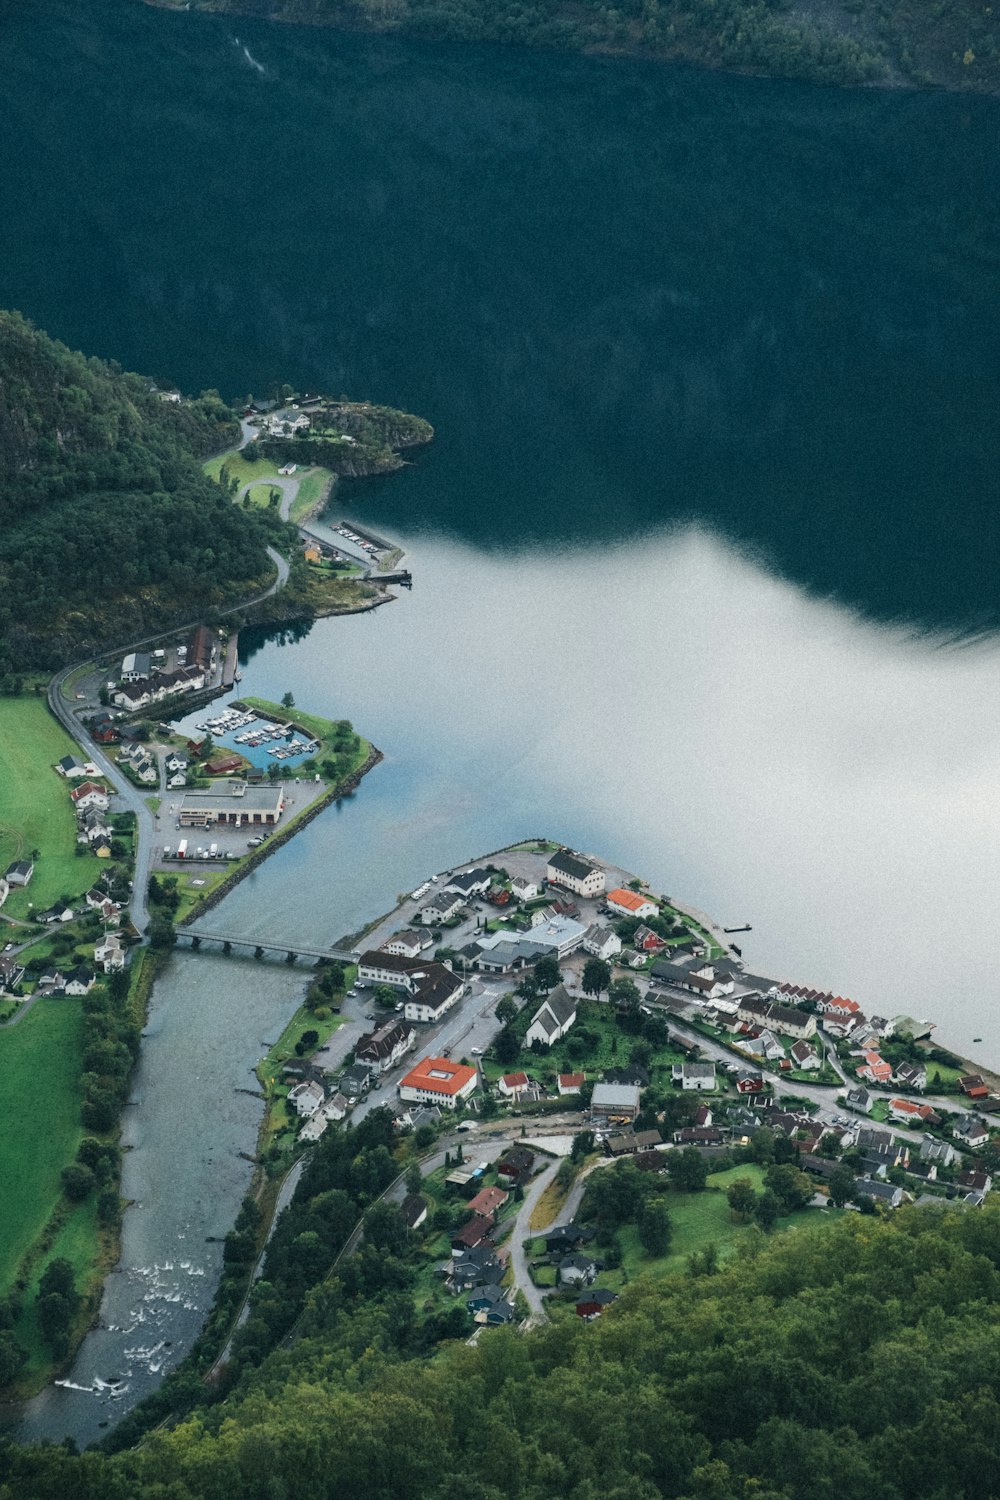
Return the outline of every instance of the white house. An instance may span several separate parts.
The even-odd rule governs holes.
[[[96,946],[94,952],[95,961],[107,974],[124,967],[125,956],[120,937],[114,934],[106,934],[102,943]]]
[[[536,899],[539,894],[539,885],[535,880],[529,877],[516,875],[511,878],[510,885],[511,892],[515,899],[522,902],[526,902]]]
[[[612,928],[595,924],[588,928],[584,935],[583,944],[584,951],[591,955],[606,961],[622,951],[622,944],[621,940]]]
[[[639,893],[621,888],[617,888],[608,893],[606,900],[608,907],[618,917],[637,918],[644,921],[659,914],[658,908],[655,902]]]
[[[453,893],[465,899],[472,895],[482,895],[488,890],[493,878],[490,872],[480,866],[468,871],[454,874],[441,883],[441,892]]]
[[[683,1091],[714,1091],[716,1087],[716,1076],[714,1063],[708,1062],[685,1062],[672,1065],[672,1081],[680,1083]]]
[[[11,864],[7,869],[5,878],[9,882],[10,886],[25,887],[30,883],[34,872],[34,863],[29,860],[19,860]]]
[[[424,946],[427,939],[416,931],[406,930],[395,933],[381,945],[380,951],[392,955],[410,959],[418,957]]]
[[[85,967],[81,966],[72,971],[66,976],[65,985],[65,993],[70,996],[82,996],[88,994],[94,983],[94,974]]]
[[[420,912],[421,920],[425,926],[448,921],[462,906],[463,898],[454,892],[441,892],[425,907]]]
[[[531,1086],[531,1080],[523,1071],[503,1075],[498,1082],[498,1091],[504,1098],[516,1100]]]
[[[800,1071],[810,1071],[822,1068],[822,1060],[809,1043],[803,1040],[797,1042],[790,1048],[789,1055],[796,1069]]]
[[[464,993],[464,982],[441,964],[426,964],[428,972],[413,995],[406,1000],[404,1006],[404,1018],[408,1021],[431,1023],[440,1020],[447,1011],[455,1005]]]
[[[530,1047],[536,1039],[546,1046],[551,1046],[569,1031],[576,1019],[577,1013],[577,1002],[570,997],[563,984],[559,984],[550,993],[534,1015],[525,1037],[525,1045]]]
[[[109,796],[105,789],[95,782],[88,780],[73,789],[69,794],[77,813],[85,811],[92,808],[103,811],[109,807]]]
[[[550,884],[563,887],[582,897],[595,897],[605,890],[605,873],[590,862],[569,850],[564,848],[548,858],[546,870],[546,877]]]
[[[151,657],[149,653],[130,653],[123,658],[120,674],[121,682],[129,684],[145,681],[149,678],[151,670]]]
[[[0,907],[2,907],[9,893],[9,883],[6,878],[0,876]]]
[[[321,1085],[314,1081],[306,1081],[298,1084],[289,1091],[288,1102],[301,1118],[309,1118],[317,1111],[324,1102],[325,1094]]]

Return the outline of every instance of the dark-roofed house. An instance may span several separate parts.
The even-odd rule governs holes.
[[[489,888],[492,878],[491,873],[482,867],[477,867],[469,871],[455,874],[442,883],[440,889],[446,892],[453,892],[464,898],[474,894],[482,894]]]
[[[544,1234],[547,1253],[551,1256],[562,1256],[577,1249],[581,1245],[589,1242],[595,1235],[592,1227],[573,1224],[554,1227]]]
[[[558,1279],[560,1284],[567,1285],[589,1285],[594,1279],[597,1269],[596,1263],[591,1257],[578,1253],[572,1253],[560,1261],[558,1268]]]
[[[563,887],[582,897],[595,897],[605,890],[605,879],[604,872],[568,849],[563,849],[548,857],[546,872],[548,883]]]
[[[401,1214],[408,1228],[413,1231],[426,1221],[428,1210],[427,1200],[418,1194],[410,1194],[405,1197],[401,1205]]]
[[[982,1118],[972,1115],[958,1116],[953,1122],[952,1131],[954,1137],[971,1148],[976,1149],[987,1144],[989,1140],[989,1129]]]
[[[903,1200],[903,1189],[894,1184],[865,1178],[856,1178],[855,1183],[855,1200],[864,1197],[870,1198],[890,1209],[898,1208]]]
[[[416,1034],[411,1026],[404,1020],[392,1019],[360,1038],[355,1050],[356,1061],[367,1065],[370,1070],[379,1075],[387,1071],[413,1046]]]
[[[459,1230],[453,1233],[451,1240],[453,1255],[459,1258],[465,1251],[478,1248],[487,1240],[494,1223],[493,1215],[474,1214]]]
[[[549,994],[534,1015],[525,1037],[525,1045],[530,1047],[536,1039],[544,1046],[550,1046],[562,1038],[571,1028],[577,1018],[577,1002],[570,997],[564,985],[559,983]]]
[[[536,1155],[527,1147],[515,1145],[504,1154],[497,1166],[497,1175],[504,1186],[511,1188],[525,1183],[533,1173]]]
[[[577,1315],[585,1319],[590,1320],[599,1316],[616,1300],[616,1293],[607,1288],[599,1287],[594,1287],[589,1290],[577,1301],[575,1309]]]
[[[984,1098],[988,1096],[989,1090],[982,1076],[977,1074],[971,1074],[959,1077],[958,1084],[961,1091],[971,1098]]]
[[[28,885],[34,873],[34,863],[29,860],[19,860],[12,863],[5,872],[5,878],[11,886],[23,887]]]
[[[957,1179],[960,1186],[967,1190],[987,1194],[992,1190],[992,1176],[988,1173],[981,1170],[968,1169],[960,1174]]]
[[[609,1136],[605,1143],[605,1148],[608,1154],[615,1157],[635,1154],[639,1152],[659,1148],[663,1143],[658,1131],[653,1129],[636,1132],[630,1128],[624,1131]]]
[[[871,1112],[874,1102],[873,1096],[861,1085],[848,1089],[845,1098],[845,1102],[849,1108],[868,1114]]]

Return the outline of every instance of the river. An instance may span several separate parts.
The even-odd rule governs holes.
[[[246,932],[334,942],[434,870],[538,831],[608,855],[732,925],[753,922],[744,951],[760,969],[855,996],[865,1007],[933,1016],[942,1039],[998,1065],[995,900],[1000,872],[996,418],[1000,365],[995,168],[1000,108],[993,99],[829,91],[610,61],[422,45],[152,11],[126,0],[46,1],[2,20],[10,65],[0,115],[17,147],[0,162],[5,209],[0,295],[61,338],[189,387],[262,392],[276,379],[390,401],[431,418],[439,438],[411,470],[343,495],[346,511],[404,541],[416,587],[374,614],[320,622],[295,639],[244,638],[244,690],[352,720],[387,756],[354,797],[321,816],[226,899],[219,919]],[[134,1360],[126,1395],[47,1392],[20,1432],[90,1440],[188,1346],[218,1270],[217,1245],[245,1187],[259,1104],[235,1090],[293,1005],[302,979],[282,968],[178,954],[155,996],[128,1128],[124,1265],[109,1281],[103,1321],[119,1325],[156,1308],[155,1327],[88,1338],[72,1379],[124,1373],[128,1349],[171,1346]]]

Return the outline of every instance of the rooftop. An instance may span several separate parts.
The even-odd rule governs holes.
[[[420,1060],[401,1081],[400,1086],[429,1091],[451,1097],[457,1094],[465,1087],[476,1079],[476,1069],[443,1058],[427,1057]]]

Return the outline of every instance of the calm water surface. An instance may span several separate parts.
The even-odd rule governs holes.
[[[245,689],[353,719],[387,754],[356,796],[313,823],[226,900],[223,917],[247,932],[335,941],[435,869],[541,830],[610,856],[731,924],[753,921],[746,955],[765,970],[849,993],[873,1008],[933,1015],[944,1039],[997,1062],[998,739],[996,410],[1000,409],[997,160],[1000,108],[994,99],[843,93],[585,59],[421,46],[151,11],[129,0],[43,1],[0,16],[6,64],[0,120],[17,149],[0,155],[0,297],[67,341],[191,387],[262,393],[274,379],[389,401],[430,417],[439,439],[414,469],[344,498],[348,511],[405,538],[417,581],[413,594],[369,616],[320,623],[295,644],[246,640]],[[126,1397],[57,1391],[32,1406],[23,1433],[90,1439],[188,1346],[217,1274],[216,1246],[246,1183],[258,1105],[236,1092],[302,983],[285,970],[186,956],[158,988],[129,1127],[125,1248],[105,1301],[106,1331],[86,1341],[73,1381],[132,1370]]]

